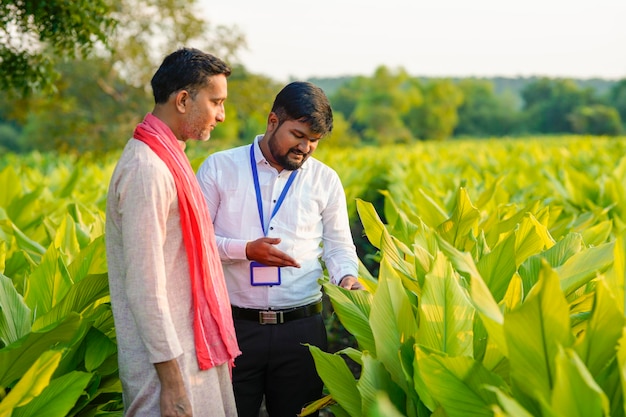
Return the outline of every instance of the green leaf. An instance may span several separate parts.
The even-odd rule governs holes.
[[[552,409],[560,415],[571,417],[603,417],[609,415],[609,401],[580,359],[572,349],[562,349],[556,358],[556,379],[551,401]]]
[[[365,351],[362,356],[363,365],[359,381],[357,383],[357,387],[360,393],[362,403],[363,413],[367,415],[376,402],[378,392],[385,392],[397,409],[401,410],[405,410],[406,406],[406,396],[402,390],[391,379],[390,375],[381,362],[377,360]]]
[[[36,267],[30,275],[25,288],[24,297],[26,302],[36,315],[36,318],[43,315],[52,309],[67,293],[73,284],[66,273],[61,255],[54,245],[51,245],[43,257],[40,264]]]
[[[68,272],[73,282],[77,282],[81,280],[89,274],[102,274],[107,273],[108,269],[106,263],[106,252],[104,234],[95,239],[86,247],[76,254],[68,267]]]
[[[501,301],[506,293],[509,283],[517,268],[516,264],[515,241],[516,239],[515,234],[511,233],[496,245],[491,252],[483,256],[476,265],[481,277],[482,277],[496,300]]]
[[[376,394],[374,403],[367,414],[367,417],[402,417],[406,414],[401,414],[391,401],[388,396],[386,392],[378,392]]]
[[[447,219],[448,215],[443,207],[435,201],[432,197],[427,194],[425,190],[420,188],[417,193],[419,197],[418,202],[420,205],[420,214],[426,224],[431,228],[435,228],[443,223]]]
[[[584,242],[589,246],[596,246],[600,245],[604,243],[611,238],[611,233],[613,230],[613,223],[611,220],[607,220],[585,229],[581,232],[583,237]]]
[[[39,317],[33,324],[33,330],[39,330],[51,324],[64,320],[67,316],[73,312],[81,313],[93,304],[96,303],[109,295],[108,288],[108,274],[100,274],[98,275],[90,275],[72,286],[64,297],[56,303],[52,309],[45,314]]]
[[[496,386],[503,390],[506,385],[503,380],[495,374],[485,369],[481,364],[470,357],[450,357],[437,354],[429,354],[422,357],[420,361],[420,373],[432,397],[445,409],[447,416],[451,417],[482,416],[492,416],[490,405],[495,402],[495,396],[493,392],[486,390],[484,386]]]
[[[356,203],[357,210],[365,231],[367,237],[370,243],[376,248],[380,249],[382,244],[383,232],[385,227],[372,204],[357,198]]]
[[[432,268],[426,277],[419,305],[420,327],[417,337],[417,343],[453,356],[473,356],[473,325],[474,309],[458,282],[451,265],[440,252],[436,257]]]
[[[54,239],[54,244],[57,249],[67,257],[70,262],[74,255],[80,253],[80,245],[79,245],[76,233],[75,224],[72,218],[68,213],[63,218],[56,232]]]
[[[437,229],[445,240],[457,248],[464,249],[464,241],[473,229],[477,227],[480,214],[477,208],[473,206],[470,200],[466,189],[462,187],[457,191],[456,202],[451,217],[440,225]]]
[[[27,334],[31,331],[31,311],[25,303],[22,297],[16,290],[13,284],[12,280],[0,273],[0,340],[5,346],[9,345]]]
[[[400,278],[387,261],[384,256],[380,268],[378,289],[374,295],[370,317],[370,323],[376,344],[377,357],[385,366],[394,381],[407,392],[409,385],[405,378],[399,354],[402,343],[406,340],[414,336],[417,331],[417,325],[413,309]]]
[[[547,228],[543,225],[531,214],[527,213],[515,232],[516,243],[515,246],[515,259],[516,267],[520,265],[523,261],[532,256],[554,246],[555,242],[551,236]]]
[[[7,207],[24,192],[21,179],[20,178],[12,165],[7,165],[0,173],[0,187],[3,191],[0,194],[0,207]]]
[[[355,337],[361,350],[368,351],[375,356],[376,354],[376,348],[373,334],[369,322],[369,318],[373,296],[369,292],[363,291],[356,291],[346,290],[336,285],[325,282],[323,286],[325,292],[329,297],[336,313],[345,329]]]
[[[570,258],[584,249],[584,246],[581,235],[577,233],[570,233],[549,249],[541,253],[528,258],[519,268],[519,274],[522,278],[524,291],[529,291],[532,286],[537,282],[542,263],[544,259],[554,268],[564,264]]]
[[[80,340],[85,331],[81,317],[74,313],[70,315],[67,319],[57,325],[44,329],[39,332],[32,332],[12,344],[0,349],[0,386],[6,387],[18,380],[35,361],[40,356],[52,347],[72,345],[70,343]]]
[[[45,352],[31,362],[32,365],[28,367],[26,372],[22,375],[20,380],[0,403],[0,417],[12,417],[12,410],[16,407],[22,406],[28,403],[37,396],[48,386],[49,382],[61,359],[62,351],[51,350]]]
[[[362,409],[361,398],[353,375],[349,369],[344,359],[340,356],[324,352],[315,346],[311,345],[307,345],[312,355],[319,375],[323,382],[335,401],[352,417],[358,417],[362,415]]]
[[[614,261],[611,269],[605,274],[606,278],[606,282],[616,300],[619,310],[623,315],[626,310],[626,294],[624,289],[626,273],[626,234],[623,233],[617,236],[613,253],[614,255]]]
[[[52,380],[48,386],[36,397],[25,406],[17,408],[13,413],[12,417],[28,417],[32,416],[43,417],[51,417],[66,416],[74,406],[78,399],[83,393],[92,378],[92,374],[76,371],[74,371]]]
[[[559,348],[571,346],[573,341],[569,325],[569,309],[568,304],[560,288],[558,275],[544,261],[538,282],[531,290],[524,303],[516,309],[504,315],[504,329],[508,347],[511,371],[511,376],[517,386],[530,397],[541,396],[546,400],[554,385],[555,371],[555,359]]]
[[[619,380],[620,382],[622,399],[626,397],[626,328],[622,328],[622,336],[620,339],[617,350],[617,357],[619,376]],[[622,410],[626,415],[626,401],[622,401]]]
[[[561,286],[567,297],[600,273],[604,272],[613,263],[614,249],[615,242],[611,242],[595,247],[591,247],[576,254],[567,260],[563,265],[555,268],[561,278]]]
[[[42,245],[26,236],[18,227],[9,220],[0,220],[0,228],[6,232],[4,233],[10,233],[15,237],[16,243],[18,248],[24,251],[35,264],[39,264],[42,256],[47,250]]]
[[[90,372],[94,371],[104,363],[108,358],[117,353],[117,345],[109,338],[101,332],[94,328],[91,328],[86,338],[85,363],[85,368]]]
[[[615,349],[621,336],[623,327],[626,325],[626,319],[617,306],[616,300],[612,297],[604,280],[597,280],[593,309],[590,318],[587,323],[584,334],[580,342],[574,347],[577,353],[591,374],[595,376],[599,375],[608,366],[615,356]]]
[[[496,394],[498,402],[504,411],[504,413],[495,414],[496,416],[507,417],[534,417],[512,397],[496,387],[489,386],[485,388],[491,390]]]

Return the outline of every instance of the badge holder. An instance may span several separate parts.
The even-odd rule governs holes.
[[[281,285],[281,274],[280,267],[274,266],[270,266],[257,262],[250,262],[250,281],[252,286],[266,286]]]

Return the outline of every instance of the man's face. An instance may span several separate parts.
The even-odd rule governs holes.
[[[225,114],[224,103],[227,97],[227,77],[221,73],[210,77],[210,82],[206,87],[198,91],[194,99],[187,97],[185,118],[181,127],[182,139],[184,140],[191,139],[205,141],[209,139],[211,131],[216,127],[217,123],[225,121]]]
[[[317,134],[311,131],[308,124],[295,120],[288,120],[279,125],[278,118],[272,118],[272,114],[269,121],[270,125],[266,137],[267,142],[271,155],[271,160],[268,159],[271,165],[277,165],[284,169],[291,170],[295,170],[299,168],[314,151],[317,147],[322,134]]]

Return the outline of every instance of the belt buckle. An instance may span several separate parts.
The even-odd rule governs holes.
[[[282,311],[263,310],[265,311],[259,311],[259,324],[280,324],[284,322],[283,313]]]

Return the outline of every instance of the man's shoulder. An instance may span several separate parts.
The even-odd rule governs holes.
[[[315,172],[333,176],[337,175],[336,171],[331,167],[325,163],[316,158],[312,156],[308,158],[308,159],[305,165],[305,169],[309,169]]]
[[[211,154],[204,160],[207,161],[216,161],[216,162],[228,160],[237,160],[242,158],[247,157],[248,153],[249,145],[244,145],[236,147],[218,151]]]
[[[169,171],[164,161],[145,143],[132,137],[127,143],[123,150],[117,165],[123,166],[127,169],[136,171],[145,169],[154,170],[160,170]]]

